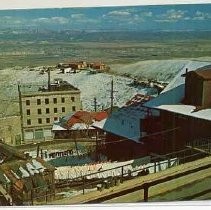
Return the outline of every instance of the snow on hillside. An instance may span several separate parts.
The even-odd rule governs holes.
[[[81,90],[81,97],[83,109],[88,110],[94,110],[94,97],[96,97],[98,105],[98,110],[101,110],[102,108],[106,108],[110,107],[111,83],[112,77],[114,82],[114,105],[118,106],[122,106],[135,95],[139,93],[145,94],[149,89],[152,93],[151,89],[136,87],[131,87],[127,85],[134,81],[129,78],[118,76],[113,76],[106,74],[101,73],[97,74],[90,74],[86,71],[82,71],[78,73],[74,74],[61,74],[59,70],[55,70],[51,72],[51,80],[53,81],[54,78],[61,78],[67,81],[74,86]],[[24,69],[20,71],[10,70],[6,71],[2,70],[0,73],[4,74],[7,72],[10,83],[5,86],[1,88],[10,98],[14,98],[18,99],[17,85],[18,81],[22,84],[36,85],[40,84],[40,86],[47,85],[47,72],[43,75],[39,74],[39,71],[29,71],[29,69]]]
[[[139,79],[148,78],[157,79],[155,80],[171,82],[170,81],[178,83],[178,77],[175,81],[174,76],[187,67],[190,70],[194,70],[199,67],[211,64],[211,62],[205,62],[185,60],[156,60],[152,61],[141,61],[137,63],[125,65],[118,65],[112,66],[112,70],[115,74],[122,75],[128,75],[130,78],[119,76],[104,74],[90,74],[85,71],[75,74],[61,74],[58,69],[51,72],[51,79],[58,78],[62,78],[81,90],[81,96],[83,109],[88,110],[94,110],[94,97],[96,97],[99,111],[102,107],[106,108],[110,106],[110,100],[111,80],[114,79],[114,90],[118,92],[114,92],[114,105],[122,106],[137,93],[149,93],[153,94],[152,89],[144,89],[140,87],[131,87],[127,85],[133,81],[131,78],[139,78]],[[14,114],[18,111],[18,98],[17,85],[18,81],[22,84],[26,83],[31,84],[47,84],[47,74],[41,75],[39,71],[42,67],[33,68],[33,71],[28,68],[15,68],[5,69],[0,71],[0,78],[1,98],[13,100],[17,101],[16,103],[4,102],[0,107],[0,113]]]
[[[188,64],[190,66],[190,70],[202,65],[207,65],[211,63],[211,62],[206,62],[194,61],[182,59],[176,59],[174,60],[153,60],[141,61],[136,63],[124,65],[117,64],[111,66],[111,71],[119,75],[126,75],[132,78],[143,79],[154,79],[158,81],[170,82],[179,72],[181,70]]]
[[[139,93],[145,94],[147,91],[147,89],[143,89],[139,87],[136,87],[138,88],[127,86],[133,81],[132,79],[119,76],[111,76],[107,74],[102,73],[98,74],[90,74],[86,71],[82,71],[82,72],[75,74],[61,74],[58,76],[69,82],[73,85],[81,90],[81,96],[82,100],[83,108],[87,110],[94,110],[94,97],[96,97],[98,105],[99,105],[98,108],[101,109],[102,107],[107,108],[110,106],[111,86],[111,81],[113,77],[114,85],[114,105],[120,106],[121,107],[136,94]],[[53,77],[59,77],[57,76],[59,75],[54,73]]]

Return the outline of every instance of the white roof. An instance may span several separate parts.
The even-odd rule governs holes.
[[[163,93],[170,90],[183,84],[185,84],[185,77],[180,76],[186,73],[186,69],[188,69],[188,71],[195,71],[195,70],[204,66],[210,65],[211,63],[209,62],[189,61],[191,62],[188,62],[174,78],[166,87],[162,92]]]
[[[160,95],[153,99],[145,103],[144,106],[151,108],[159,109],[181,114],[188,116],[194,117],[207,120],[211,120],[211,109],[205,109],[195,112],[192,111],[195,109],[195,106],[181,104],[183,97],[184,99],[185,93],[185,77],[180,76],[185,73],[186,68],[193,71],[204,66],[206,66],[211,63],[205,62],[201,62],[196,64],[198,65],[193,65],[193,62],[191,62],[186,65],[161,93]],[[192,66],[194,69],[189,68]]]
[[[68,130],[81,130],[94,129],[94,128],[89,125],[88,125],[84,123],[76,123]]]
[[[96,121],[91,125],[94,127],[98,128],[103,129],[104,126],[107,119],[108,118],[104,119],[100,121]]]
[[[37,170],[40,170],[41,172],[45,171],[43,170],[46,169],[42,164],[35,159],[32,159],[32,163],[33,167]]]
[[[151,108],[158,108],[158,106],[163,105],[177,104],[181,102],[184,97],[185,85],[186,84],[182,84],[169,90],[161,93],[161,94],[154,98],[144,104],[144,106]]]
[[[22,174],[22,178],[30,177],[30,175],[23,167],[19,167],[19,170]]]
[[[90,129],[88,130],[93,129],[94,129],[90,124],[87,128],[87,124],[83,123],[77,123],[73,125],[69,130],[83,130]],[[53,126],[52,131],[57,131],[68,130],[57,123],[54,123]]]
[[[184,115],[193,117],[206,120],[211,120],[211,109],[204,109],[200,111],[194,112],[193,111],[195,108],[195,106],[179,104],[177,105],[161,105],[157,107],[158,109],[165,110],[176,113],[182,114]]]
[[[66,130],[68,130],[64,128],[57,123],[54,123],[52,128],[52,132],[53,131]]]

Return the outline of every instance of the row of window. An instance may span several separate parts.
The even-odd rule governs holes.
[[[49,98],[45,98],[45,104],[49,104],[50,102]],[[57,104],[58,100],[57,98],[53,98],[53,103],[56,104]],[[26,100],[26,104],[28,107],[31,103],[31,101],[30,100]],[[37,105],[41,105],[41,99],[37,99]],[[61,99],[61,103],[65,103],[65,99],[63,96]],[[74,102],[75,102],[75,97],[71,97],[71,101]]]
[[[45,124],[43,123],[47,124],[45,123],[49,124],[50,124],[50,118],[46,118],[45,121],[46,122],[44,122],[42,118],[38,118],[38,122],[37,120],[38,124]],[[27,125],[31,125],[31,119],[27,119]],[[54,121],[57,121],[58,119],[58,117],[54,117]]]
[[[45,114],[50,114],[50,108],[46,108],[45,110]],[[27,109],[26,112],[27,115],[31,115],[31,110],[29,109]],[[37,114],[42,114],[42,109],[37,109]],[[65,107],[62,107],[61,110],[63,114],[66,110]],[[76,111],[76,107],[74,106],[72,106],[72,110],[73,112]],[[54,109],[54,113],[58,113],[58,108],[54,108],[53,111]]]

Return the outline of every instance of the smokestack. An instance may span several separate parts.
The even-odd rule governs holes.
[[[50,78],[50,68],[48,68],[48,91],[51,91],[51,87]]]
[[[186,68],[186,70],[185,74],[189,73],[188,72],[188,68]]]

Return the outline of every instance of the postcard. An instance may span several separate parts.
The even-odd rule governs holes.
[[[100,204],[152,204],[158,202],[209,201],[211,197],[211,164],[210,159],[211,147],[211,3],[190,2],[165,4],[153,2],[153,4],[134,4],[112,5],[95,3],[72,5],[44,4],[50,1],[44,1],[40,8],[35,4],[24,3],[20,0],[18,5],[2,4],[0,15],[0,131],[0,206],[53,206]]]

